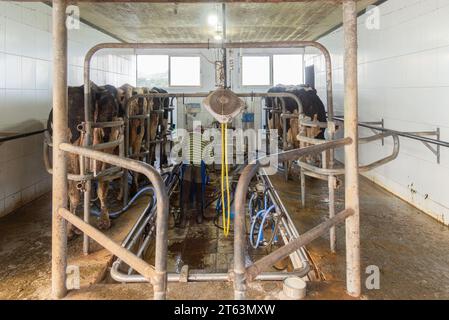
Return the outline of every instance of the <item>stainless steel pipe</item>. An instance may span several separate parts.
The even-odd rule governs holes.
[[[57,299],[63,298],[66,294],[67,236],[66,223],[64,219],[58,214],[58,210],[67,208],[68,199],[67,172],[67,163],[64,151],[60,149],[60,144],[68,142],[67,129],[67,122],[68,118],[67,109],[67,32],[65,20],[66,18],[66,0],[55,0],[53,3],[52,13],[53,53],[53,128],[54,142],[53,155],[52,198],[52,296]]]
[[[345,206],[347,210],[352,210],[353,214],[346,220],[346,276],[347,290],[348,294],[355,297],[359,297],[361,293],[360,239],[360,222],[359,189],[358,154],[358,144],[354,143],[345,147]],[[350,138],[356,142],[358,138],[358,74],[357,47],[358,43],[357,38],[357,8],[355,0],[343,0],[343,19],[344,41],[344,83],[345,87],[344,100],[345,122],[344,124],[345,136]]]
[[[261,166],[261,161],[265,159],[276,159],[280,162],[292,160],[299,158],[303,156],[322,152],[329,149],[334,148],[352,143],[351,139],[346,138],[325,143],[324,144],[286,151],[276,155],[272,155],[264,157],[253,163],[246,166],[241,173],[235,193],[235,209],[236,211],[234,221],[234,296],[236,300],[245,299],[246,285],[246,272],[245,257],[246,231],[245,222],[246,202],[249,184],[258,171]]]
[[[92,159],[110,164],[140,173],[146,176],[153,186],[157,200],[156,237],[156,247],[155,268],[156,276],[151,280],[154,287],[154,298],[158,300],[166,297],[167,270],[168,222],[169,207],[167,191],[161,176],[158,171],[151,166],[142,162],[130,159],[119,157],[114,155],[93,150],[88,148],[75,146],[67,143],[60,144],[62,150]]]

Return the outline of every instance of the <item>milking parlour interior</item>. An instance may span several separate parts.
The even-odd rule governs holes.
[[[0,1],[0,231],[0,300],[287,300],[294,305],[294,300],[449,300],[449,116],[447,88],[449,84],[449,0],[200,1],[55,0],[51,1]],[[183,306],[173,314],[201,315],[202,310]]]

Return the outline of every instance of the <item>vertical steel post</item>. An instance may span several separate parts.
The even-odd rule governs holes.
[[[92,184],[91,180],[86,180],[83,193],[83,218],[86,223],[90,224],[90,218],[91,196]],[[92,129],[90,123],[90,119],[89,122],[86,122],[85,129],[86,130],[84,142],[84,146],[88,146],[92,143],[90,141],[92,133]],[[83,253],[87,256],[90,252],[90,241],[88,235],[84,233],[83,236]],[[90,161],[83,156],[81,160],[84,164],[82,167],[82,174],[86,174],[90,169],[90,164],[89,166]]]
[[[335,215],[335,190],[337,181],[335,176],[329,176],[328,178],[329,200],[329,219],[332,219]],[[330,249],[332,253],[336,253],[336,227],[332,226],[329,231],[330,245]]]
[[[328,50],[322,50],[323,54],[325,58],[326,68],[326,80],[327,100],[328,124],[328,128],[329,140],[333,140],[335,136],[334,110],[333,103],[333,90],[332,65],[331,58],[330,54]],[[332,149],[327,151],[329,154],[329,163],[330,169],[334,167],[335,150]]]
[[[52,20],[53,64],[53,165],[52,188],[52,294],[53,298],[58,299],[62,298],[67,294],[66,283],[67,245],[67,235],[66,222],[58,213],[58,208],[67,208],[67,164],[64,151],[60,150],[59,145],[68,141],[67,128],[68,115],[67,112],[67,40],[66,17],[66,0],[53,0]]]
[[[360,253],[359,189],[358,170],[358,87],[357,60],[357,13],[355,0],[343,0],[343,18],[344,40],[345,53],[344,54],[344,73],[345,93],[344,97],[345,131],[345,137],[352,138],[352,144],[345,146],[345,194],[346,208],[353,210],[354,214],[347,218],[346,223],[346,273],[347,291],[349,295],[356,297],[360,296],[361,292]]]
[[[304,170],[301,166],[300,168],[300,178],[301,196],[301,202],[302,208],[305,208],[306,204],[305,203],[305,197],[306,189],[305,191],[306,185],[306,180],[305,182],[306,177],[305,176]]]
[[[84,146],[90,146],[92,143],[92,138],[93,130],[91,125],[93,120],[92,114],[91,97],[90,70],[91,51],[89,51],[86,55],[84,63],[84,106],[85,128],[85,133],[83,143]],[[83,206],[84,214],[83,212],[84,222],[90,224],[91,199],[92,181],[88,179],[85,182],[83,197]],[[83,253],[87,255],[89,252],[89,237],[84,232],[83,237]],[[88,172],[92,170],[89,159],[82,157],[82,161],[84,161],[84,166],[82,174],[86,174]]]

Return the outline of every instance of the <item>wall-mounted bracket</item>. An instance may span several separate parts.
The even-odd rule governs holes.
[[[407,132],[408,134],[412,134],[417,136],[426,137],[436,137],[437,141],[441,141],[440,136],[441,136],[440,129],[441,128],[437,128],[435,131],[431,131],[413,132]],[[437,160],[437,163],[440,164],[441,157],[440,146],[440,145],[433,146],[427,142],[425,141],[420,141],[436,156]]]

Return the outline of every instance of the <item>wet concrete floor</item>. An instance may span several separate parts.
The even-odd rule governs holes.
[[[370,299],[449,299],[449,228],[443,225],[421,211],[406,203],[362,176],[360,186],[362,286],[364,295]],[[300,208],[300,192],[297,179],[287,182],[280,176],[274,176],[272,180],[301,234],[324,221],[328,214],[327,182],[308,178],[306,185],[306,208]],[[329,249],[329,239],[328,235],[318,239],[307,247],[313,258],[326,280],[341,282],[344,287],[345,275],[345,229],[344,224],[337,226],[337,254],[332,254]],[[367,278],[366,270],[367,266],[377,266],[380,271],[380,290],[369,290],[364,286]],[[337,212],[344,210],[344,187],[342,186],[336,194]]]
[[[173,216],[170,216],[168,236],[168,271],[179,273],[184,265],[188,265],[190,270],[207,273],[226,273],[233,268],[233,249],[234,241],[232,225],[229,233],[226,237],[222,228],[222,217],[220,212],[218,217],[215,208],[215,203],[210,195],[215,191],[213,185],[208,185],[206,189],[206,198],[205,203],[212,203],[209,207],[205,208],[203,223],[199,224],[195,221],[197,209],[193,208],[187,209],[187,224],[185,228],[176,227]],[[255,261],[267,254],[272,248],[261,247],[257,249],[250,247],[248,250],[248,259]],[[145,254],[145,260],[154,265],[154,240]],[[172,208],[174,211],[179,212],[179,200],[175,195],[171,200]]]
[[[361,182],[361,225],[362,271],[371,264],[380,267],[380,290],[362,290],[367,299],[449,299],[449,229],[433,219],[362,177]],[[51,196],[48,194],[0,220],[0,299],[48,299],[50,295],[51,213]],[[208,221],[201,225],[191,224],[183,231],[170,230],[173,272],[183,264],[177,262],[188,263],[191,269],[202,268],[216,272],[225,272],[229,265],[232,237],[223,240],[222,233]],[[96,275],[83,280],[81,290],[72,292],[69,298],[118,299],[149,298],[151,294],[150,286],[145,284],[113,285],[114,290],[106,289],[111,285],[99,284],[111,257],[102,249],[87,257],[81,257],[81,238],[69,242],[69,257],[82,265],[81,274]],[[347,299],[344,290],[345,268],[344,237],[344,225],[337,227],[338,249],[337,254],[331,254],[328,248],[328,236],[318,239],[307,248],[327,281],[319,283],[310,283],[308,299]],[[307,208],[301,209],[299,205],[299,186],[297,181],[286,182],[280,175],[272,179],[296,224],[299,231],[304,232],[323,221],[327,214],[327,183],[311,179],[307,183]],[[215,299],[232,298],[232,283],[199,283],[195,284],[169,284],[169,298],[204,298]],[[275,298],[280,288],[279,283],[255,283],[250,288],[249,298]],[[141,208],[139,207],[131,214],[116,220],[110,234],[119,242],[126,234]],[[337,210],[343,209],[343,188],[337,192]],[[182,241],[184,237],[210,240]],[[203,253],[199,256],[193,253],[200,248]],[[193,252],[186,255],[181,252]]]

